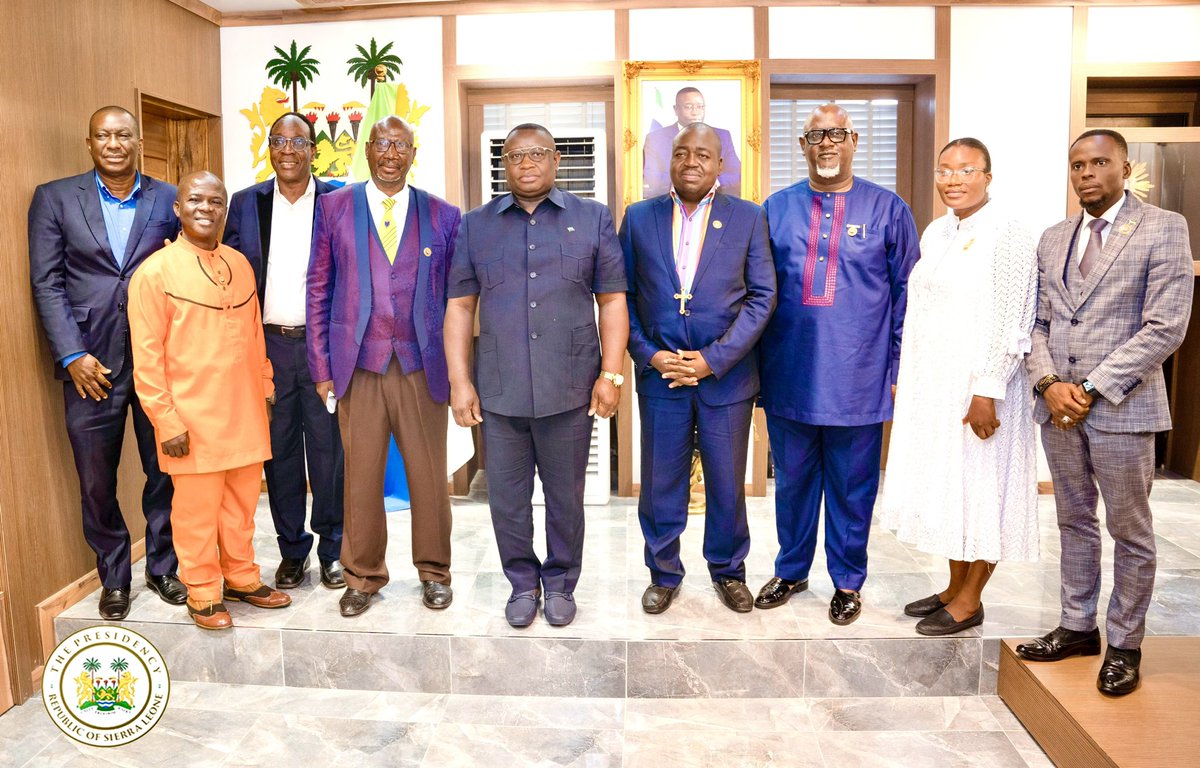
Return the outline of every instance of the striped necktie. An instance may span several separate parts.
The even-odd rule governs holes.
[[[393,208],[396,201],[392,198],[385,198],[383,201],[384,213],[381,224],[380,239],[390,264],[394,264],[398,247],[398,234],[393,215]]]

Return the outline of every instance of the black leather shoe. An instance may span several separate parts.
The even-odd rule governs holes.
[[[761,609],[768,609],[777,607],[786,603],[793,593],[802,592],[808,589],[808,580],[791,581],[776,577],[772,577],[760,590],[757,597],[754,601],[754,606]]]
[[[422,593],[422,603],[427,608],[437,610],[446,608],[451,604],[453,597],[453,593],[450,585],[434,581],[422,581],[423,590]]]
[[[915,628],[918,633],[928,636],[936,636],[953,634],[977,626],[984,621],[984,610],[982,603],[976,612],[961,621],[956,621],[947,609],[942,608],[918,622]]]
[[[302,560],[290,558],[283,558],[276,572],[275,577],[276,589],[293,589],[299,587],[303,582],[311,561],[307,557]]]
[[[175,574],[166,574],[159,576],[155,576],[146,573],[146,584],[149,590],[157,594],[164,602],[174,605],[183,605],[187,599],[187,589]]]
[[[904,607],[904,614],[912,617],[916,617],[920,618],[930,616],[936,613],[947,605],[941,599],[939,594],[936,593],[931,596],[914,601],[908,604]]]
[[[1105,658],[1098,675],[1097,686],[1101,693],[1111,696],[1123,696],[1132,692],[1138,687],[1140,680],[1140,671],[1141,649],[1122,649],[1110,645],[1106,652]]]
[[[343,573],[343,569],[339,560],[328,561],[320,560],[320,572],[321,583],[325,588],[333,590],[341,589],[345,588],[346,584]]]
[[[102,588],[99,604],[99,614],[101,618],[112,621],[125,619],[128,614],[130,606],[130,587],[112,589]]]
[[[1042,662],[1058,661],[1075,655],[1088,656],[1099,655],[1101,649],[1100,636],[1097,628],[1087,632],[1066,629],[1060,626],[1042,637],[1029,642],[1019,644],[1016,648],[1017,655],[1026,660]]]
[[[353,617],[361,614],[367,611],[369,607],[372,594],[352,588],[347,588],[339,601],[339,608],[340,612],[343,617]]]
[[[671,587],[662,586],[652,583],[645,590],[641,599],[641,605],[644,612],[651,614],[660,614],[667,610],[680,587]]]
[[[736,612],[743,613],[752,611],[754,606],[754,599],[744,582],[731,578],[721,578],[712,582],[714,589],[727,607]]]
[[[854,622],[860,615],[862,608],[862,599],[860,593],[856,591],[848,591],[836,590],[831,600],[828,616],[831,622],[835,624],[844,626]]]

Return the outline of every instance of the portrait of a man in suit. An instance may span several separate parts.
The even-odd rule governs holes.
[[[698,88],[689,85],[682,88],[676,93],[673,108],[675,119],[671,124],[651,130],[646,136],[644,145],[643,196],[646,200],[667,193],[671,186],[670,168],[673,141],[683,129],[692,124],[706,122],[707,107],[703,93]],[[722,169],[718,176],[722,193],[736,197],[741,194],[741,165],[730,130],[710,126],[718,138],[721,147]]]

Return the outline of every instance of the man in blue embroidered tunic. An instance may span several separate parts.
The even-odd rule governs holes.
[[[896,381],[908,275],[919,255],[919,240],[910,208],[896,194],[852,174],[852,161],[858,140],[849,115],[836,104],[826,104],[814,110],[801,137],[810,177],[769,197],[765,205],[778,282],[778,305],[760,344],[762,393],[775,469],[777,530],[780,542],[774,576],[760,591],[755,603],[760,609],[781,606],[793,593],[806,590],[815,547],[819,512],[824,497],[827,565],[835,590],[828,613],[832,623],[849,625],[861,612],[860,591],[866,577],[868,533],[879,481],[882,423],[892,417],[892,387]]]

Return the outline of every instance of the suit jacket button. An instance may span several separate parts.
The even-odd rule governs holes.
[[[1068,362],[1072,364],[1076,363],[1076,358],[1072,356],[1068,358]]]
[[[1072,326],[1076,326],[1080,323],[1078,319],[1073,318],[1069,321]]]

